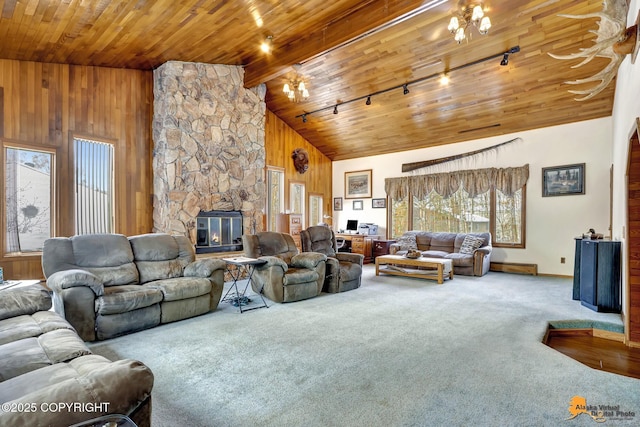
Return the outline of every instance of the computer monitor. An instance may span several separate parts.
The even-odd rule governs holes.
[[[346,229],[348,231],[357,231],[358,229],[358,220],[347,220],[347,224]]]

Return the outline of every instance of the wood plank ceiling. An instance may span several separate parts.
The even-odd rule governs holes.
[[[560,61],[547,56],[548,52],[567,54],[592,45],[598,19],[573,20],[558,17],[558,13],[585,14],[602,10],[602,0],[487,0],[484,4],[494,26],[485,37],[472,28],[470,41],[457,45],[446,28],[451,14],[463,4],[456,1],[346,0],[180,0],[84,0],[0,0],[0,58],[121,68],[152,69],[170,60],[238,65],[245,66],[245,84],[249,87],[266,82],[268,108],[332,160],[339,160],[445,144],[607,116],[612,114],[614,83],[589,101],[577,102],[564,81],[593,75],[606,66],[607,60],[598,58],[583,67],[570,68],[579,61]],[[291,103],[281,91],[293,63],[299,63],[311,95],[306,102]],[[408,85],[409,93],[404,96],[402,88],[372,96],[370,106],[364,100],[339,104],[425,78],[422,82]],[[268,36],[273,36],[274,52],[265,56],[258,46]],[[511,55],[508,66],[500,66],[501,53],[516,45],[521,51]],[[437,78],[451,69],[449,85],[441,86]],[[466,67],[471,62],[497,55],[494,59]],[[326,108],[303,119],[299,115]],[[337,103],[339,114],[332,114]]]

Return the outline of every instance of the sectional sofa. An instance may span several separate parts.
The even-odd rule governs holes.
[[[51,310],[52,302],[49,292],[39,284],[0,290],[0,426],[31,427],[35,426],[64,427],[110,414],[121,414],[127,416],[139,427],[148,427],[151,423],[151,395],[154,377],[150,369],[140,362],[131,359],[111,361],[90,351],[71,325],[59,315]]]

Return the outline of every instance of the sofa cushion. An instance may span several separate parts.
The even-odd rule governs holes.
[[[148,288],[157,289],[162,292],[164,301],[171,301],[182,300],[196,297],[210,293],[211,289],[211,282],[208,278],[186,277],[179,277],[175,278],[159,280],[146,283],[143,287]]]
[[[413,249],[418,249],[416,239],[416,235],[413,233],[406,233],[397,239],[396,244],[399,245],[400,249],[406,251]]]
[[[475,250],[482,246],[485,239],[481,237],[468,234],[465,236],[459,251],[460,253],[467,254],[473,254]]]
[[[284,279],[284,285],[291,285],[305,283],[319,280],[318,279],[318,273],[314,270],[302,268],[294,268],[290,267],[286,273]]]
[[[146,283],[157,280],[171,278],[176,278],[182,276],[186,266],[196,258],[191,244],[185,236],[172,236],[162,233],[151,233],[129,237],[129,239],[134,256],[134,261],[138,269],[140,279],[140,283]]]
[[[163,296],[161,291],[158,289],[135,285],[125,285],[121,286],[113,286],[105,289],[105,294],[95,299],[95,312],[102,315],[114,314],[127,312],[141,308],[147,307],[162,301]]]
[[[133,254],[128,239],[122,234],[92,234],[90,235],[80,235],[67,238],[60,237],[48,239],[44,242],[42,260],[43,272],[47,278],[58,271],[76,269],[85,270],[97,276],[104,286],[113,286],[138,283],[138,273],[136,267],[133,263]]]
[[[15,316],[32,314],[39,311],[45,311],[50,309],[52,305],[51,297],[48,291],[38,284],[8,289],[0,291],[0,320],[11,318]]]
[[[450,254],[450,252],[435,250],[429,250],[425,251],[422,251],[422,256],[430,258],[443,258]]]
[[[450,253],[452,254],[447,254],[444,258],[452,260],[454,267],[456,266],[460,267],[465,266],[473,266],[474,262],[473,256],[468,254],[458,253]]]
[[[16,341],[10,342],[0,346],[0,382],[49,365],[68,361],[77,357],[91,353],[84,343],[73,330],[63,329],[57,329],[36,337],[26,338]]]
[[[72,326],[65,320],[56,313],[49,311],[40,311],[30,315],[23,315],[5,319],[0,321],[0,345],[26,338],[36,337],[50,331],[58,329],[64,329],[73,330]]]
[[[453,253],[455,246],[455,242],[457,235],[456,233],[440,232],[432,233],[432,235],[429,250],[440,251],[448,253]]]
[[[11,379],[0,384],[0,403],[10,402],[23,404],[27,407],[32,404],[37,403],[37,412],[7,412],[0,415],[0,424],[10,426],[66,426],[111,413],[129,415],[150,397],[154,378],[150,369],[138,361],[127,359],[112,362],[102,356],[88,355],[74,359],[68,363],[62,363],[42,368]],[[41,410],[43,403],[45,408],[56,408],[64,404],[81,405],[85,404],[96,405],[96,411],[92,412],[85,411]]]

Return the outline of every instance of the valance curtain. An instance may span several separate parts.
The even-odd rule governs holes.
[[[445,198],[449,197],[462,187],[471,197],[475,197],[488,191],[492,188],[498,189],[507,196],[510,197],[525,185],[529,176],[529,164],[520,167],[498,168],[491,168],[412,176],[385,179],[385,190],[388,196],[397,201],[405,198],[410,191],[413,196],[423,199],[433,191]]]

